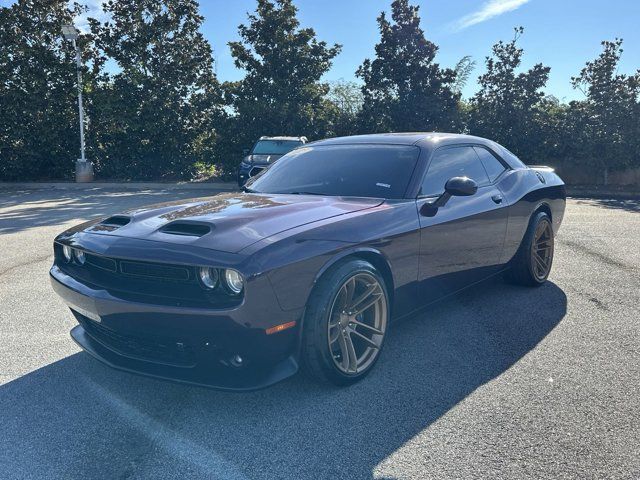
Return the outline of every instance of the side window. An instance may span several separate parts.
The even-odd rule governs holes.
[[[495,181],[496,178],[506,169],[502,163],[488,150],[484,148],[480,147],[473,147],[480,159],[486,171],[491,182]]]
[[[444,192],[445,183],[452,177],[465,176],[475,180],[479,186],[487,185],[489,182],[487,175],[480,161],[473,148],[469,146],[464,147],[442,148],[437,150],[434,154],[422,185],[420,194],[424,196],[432,196],[439,195]]]

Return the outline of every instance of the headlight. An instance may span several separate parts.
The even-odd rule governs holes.
[[[69,262],[72,260],[73,250],[70,246],[64,245],[63,245],[62,249],[63,255],[66,261]]]
[[[214,268],[206,267],[200,267],[198,270],[199,276],[200,282],[201,280],[202,285],[208,289],[213,289],[218,285],[219,277],[218,270]]]
[[[85,252],[81,250],[77,249],[73,249],[74,256],[76,261],[79,265],[83,265],[84,264],[86,259]]]
[[[244,283],[243,279],[241,275],[238,271],[231,269],[225,269],[224,274],[225,284],[229,291],[234,294],[239,294],[243,289]]]

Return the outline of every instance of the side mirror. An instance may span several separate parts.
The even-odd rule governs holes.
[[[478,187],[477,183],[473,180],[467,177],[453,177],[446,182],[445,187],[445,192],[452,196],[469,196],[474,195],[477,191]]]
[[[439,208],[444,206],[452,196],[469,196],[473,195],[477,192],[478,186],[474,180],[467,177],[452,177],[445,183],[445,192],[432,203],[425,203],[422,207],[420,211],[422,215],[430,217],[434,216]]]
[[[245,157],[249,155],[249,149],[246,149],[246,148],[242,150],[242,154],[244,158]]]

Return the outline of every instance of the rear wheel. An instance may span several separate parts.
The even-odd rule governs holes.
[[[302,362],[304,370],[315,380],[326,381],[339,385],[347,385],[357,382],[369,373],[379,356],[385,336],[389,317],[388,295],[383,278],[371,264],[362,260],[351,260],[330,269],[321,279],[312,294],[306,309],[303,327]]]
[[[532,218],[519,250],[511,262],[510,268],[505,275],[506,279],[512,283],[528,286],[540,286],[546,281],[551,270],[554,252],[554,235],[551,220],[548,214],[544,212],[537,212]]]

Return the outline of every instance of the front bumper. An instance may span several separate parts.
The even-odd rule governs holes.
[[[298,369],[297,359],[298,327],[268,336],[262,326],[257,326],[254,318],[256,310],[247,308],[244,304],[232,309],[223,310],[148,304],[122,299],[103,289],[79,282],[54,265],[49,273],[53,289],[67,304],[80,324],[71,331],[72,337],[85,351],[109,366],[122,370],[159,378],[225,390],[244,391],[267,387],[296,373]],[[287,312],[280,310],[276,324],[298,320],[300,312]],[[242,358],[241,364],[231,361],[237,354]],[[261,311],[273,311],[273,307],[266,308]]]

